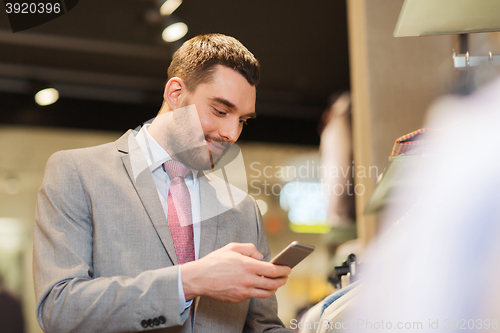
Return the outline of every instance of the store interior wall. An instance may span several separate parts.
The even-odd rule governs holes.
[[[376,166],[379,175],[388,164],[388,158],[396,139],[422,127],[427,109],[438,97],[451,92],[458,73],[454,71],[452,59],[453,50],[457,45],[457,37],[452,35],[394,38],[393,33],[404,0],[348,0],[349,39],[351,72],[351,86],[353,97],[353,139],[356,170]],[[363,244],[367,244],[377,233],[377,217],[364,215],[363,210],[373,190],[376,178],[356,174],[356,184],[364,184],[366,190],[364,194],[357,196],[356,200],[358,233],[362,239]]]

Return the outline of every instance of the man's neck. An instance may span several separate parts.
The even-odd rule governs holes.
[[[148,132],[154,140],[160,144],[161,147],[167,151],[166,142],[164,132],[166,127],[166,123],[167,117],[163,116],[166,112],[172,112],[168,108],[168,104],[164,103],[159,113],[147,129]]]

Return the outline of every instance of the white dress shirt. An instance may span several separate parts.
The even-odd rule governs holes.
[[[172,159],[169,155],[149,133],[147,129],[150,124],[145,124],[137,134],[136,139],[140,148],[146,159],[158,193],[165,215],[168,221],[168,191],[170,183],[170,179],[162,166],[164,162]],[[191,199],[194,238],[195,260],[199,259],[200,231],[201,209],[200,186],[197,178],[198,170],[192,170],[185,178],[185,182],[189,191]],[[186,302],[183,289],[180,266],[179,264],[178,276],[179,296],[179,311],[182,312],[191,305],[192,300]]]

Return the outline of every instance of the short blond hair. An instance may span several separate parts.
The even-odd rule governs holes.
[[[212,78],[214,66],[221,65],[231,68],[237,71],[253,86],[257,86],[260,79],[260,67],[259,63],[252,53],[242,44],[235,38],[221,34],[208,34],[197,36],[185,42],[175,53],[172,61],[168,69],[168,81],[173,77],[181,77],[190,91],[194,91],[199,84],[209,82]]]

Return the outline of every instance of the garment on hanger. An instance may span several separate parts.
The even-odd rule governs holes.
[[[326,309],[336,301],[340,298],[345,295],[351,291],[359,285],[361,281],[356,281],[341,289],[336,291],[329,296],[324,299],[321,311],[321,315],[323,315]]]
[[[428,145],[432,143],[428,138],[427,134],[433,130],[427,128],[423,128],[410,133],[403,136],[397,139],[396,140],[389,158],[389,162],[394,156],[407,155],[405,156],[422,154],[422,153]]]
[[[347,309],[355,303],[361,290],[361,287],[358,282],[357,284],[351,284],[352,288],[345,294],[341,297],[337,299],[326,308],[324,312],[320,318],[320,327],[317,331],[317,333],[337,332],[338,330],[345,329],[349,327],[349,323],[348,319],[349,317],[346,313]]]
[[[298,332],[301,333],[316,333],[319,326],[320,318],[323,312],[322,308],[325,300],[322,300],[309,309],[300,319],[301,327]],[[314,323],[319,323],[315,327]]]

